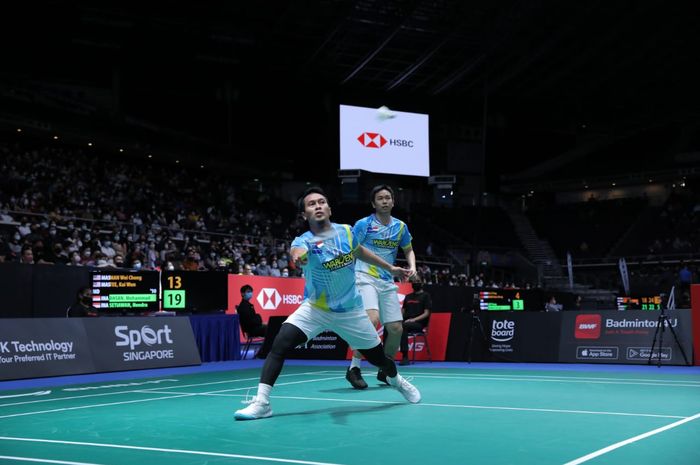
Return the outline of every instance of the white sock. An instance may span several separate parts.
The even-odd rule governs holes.
[[[271,385],[266,384],[262,383],[259,383],[256,398],[263,403],[269,403],[269,398],[272,387]]]
[[[396,386],[398,384],[401,377],[398,371],[395,377],[391,377],[387,376],[387,380],[392,386]]]
[[[357,358],[353,356],[351,360],[351,362],[350,369],[355,368],[361,368],[361,364],[362,358]]]

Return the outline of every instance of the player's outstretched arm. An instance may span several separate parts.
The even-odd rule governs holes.
[[[410,245],[404,249],[404,254],[409,265],[409,269],[410,273],[408,277],[412,277],[417,274],[416,261],[416,257],[413,249]]]
[[[383,259],[372,252],[363,246],[360,245],[356,250],[356,257],[361,260],[373,265],[377,266],[388,271],[393,275],[398,277],[402,280],[407,279],[410,274],[410,270],[391,265]]]

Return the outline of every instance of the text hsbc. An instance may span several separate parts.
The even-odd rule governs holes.
[[[282,302],[285,304],[292,305],[296,305],[301,304],[303,300],[303,296],[302,295],[290,294],[286,294],[282,296]]]
[[[415,143],[411,140],[397,139],[389,139],[388,141],[389,145],[397,147],[406,147],[413,148]]]

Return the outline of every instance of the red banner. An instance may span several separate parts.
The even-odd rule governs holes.
[[[691,287],[691,303],[692,313],[691,317],[693,334],[694,358],[694,365],[700,365],[700,285],[694,284]]]
[[[253,287],[253,296],[251,301],[257,313],[261,315],[263,321],[267,323],[271,316],[287,316],[294,312],[303,300],[304,280],[300,278],[284,278],[238,275],[230,274],[228,278],[228,306],[227,313],[235,313],[235,306],[241,302],[240,288],[247,284]],[[428,343],[430,347],[433,360],[443,361],[445,357],[451,314],[447,313],[438,313],[431,316],[429,327]],[[420,337],[416,344],[416,360],[428,360],[427,350],[423,341]],[[401,305],[406,295],[412,292],[412,285],[408,283],[398,283],[398,295]],[[410,355],[413,345],[412,337],[409,341]]]
[[[271,316],[288,316],[296,310],[303,300],[304,286],[304,280],[300,278],[284,278],[230,274],[228,278],[228,308],[226,313],[235,313],[235,306],[239,304],[241,300],[240,288],[246,284],[253,287],[253,296],[251,300],[256,312],[260,315],[266,324]]]

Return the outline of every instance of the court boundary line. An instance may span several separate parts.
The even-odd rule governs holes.
[[[103,464],[98,464],[91,462],[84,462],[68,461],[53,459],[43,459],[30,457],[8,456],[0,455],[0,459],[7,459],[17,461],[31,462],[40,463],[49,463],[61,465],[105,465]]]
[[[337,463],[298,460],[296,459],[286,459],[271,457],[224,453],[181,449],[173,449],[142,446],[135,446],[119,444],[91,443],[87,442],[73,441],[55,440],[35,438],[27,438],[0,436],[0,440],[11,441],[17,441],[54,444],[73,445],[109,448],[133,450],[154,452],[177,453],[187,455],[195,455],[241,459],[248,460],[266,461],[282,463],[290,463],[304,465],[342,465]]]
[[[595,415],[624,416],[651,418],[684,419],[688,417],[678,415],[648,414],[644,413],[614,412],[581,410],[516,407],[452,404],[433,403],[421,402],[417,404],[411,404],[404,401],[379,400],[365,399],[312,397],[296,396],[288,396],[272,395],[270,400],[280,399],[318,401],[325,401],[347,403],[390,404],[402,404],[421,407],[459,408],[468,409],[500,410],[551,413],[565,413]],[[242,394],[223,394],[227,391],[212,391],[195,394],[193,395],[220,397],[247,397]],[[158,392],[158,394],[179,394],[181,393],[163,392]]]
[[[30,412],[26,412],[4,415],[0,415],[0,420],[8,418],[13,418],[17,417],[76,410],[91,408],[147,402],[151,401],[164,400],[186,397],[192,397],[201,396],[203,393],[179,393],[175,395],[167,394],[167,397],[159,397],[146,399],[142,399],[86,405]],[[330,378],[320,378],[308,380],[303,380],[286,383],[279,383],[280,386],[284,385],[308,383],[313,382],[339,379],[337,376]],[[257,389],[257,386],[248,386],[219,391],[210,391],[213,393],[235,391]],[[129,393],[145,393],[160,394],[151,390],[133,390]]]
[[[563,464],[564,465],[577,465],[598,457],[612,451],[641,440],[668,430],[697,419],[700,418],[700,412],[694,415],[670,424],[627,439],[598,450]]]
[[[555,382],[582,384],[608,384],[631,385],[653,386],[670,387],[695,387],[700,388],[700,381],[684,380],[665,380],[661,381],[653,380],[614,378],[554,377],[542,376],[544,377],[532,376],[504,375],[473,374],[425,373],[407,371],[403,373],[408,376],[413,376],[417,378],[438,379],[453,379],[458,380],[463,379],[505,381]],[[328,373],[339,373],[341,371],[327,370]],[[691,383],[689,384],[679,384],[681,383]]]
[[[119,395],[145,391],[152,389],[158,390],[162,387],[159,387],[141,389],[137,388],[133,389],[113,392],[103,392],[91,394],[67,396],[48,399],[43,399],[28,401],[0,404],[0,408],[3,407],[38,403],[53,402],[63,400],[81,399],[93,397],[98,397],[112,395]],[[217,381],[202,383],[196,383],[177,386],[177,388],[206,386],[209,385],[239,382],[255,381],[259,380],[259,376],[254,377]],[[287,377],[304,375],[306,376],[320,374],[317,372],[303,372],[305,373],[289,374],[280,375],[280,377]]]

